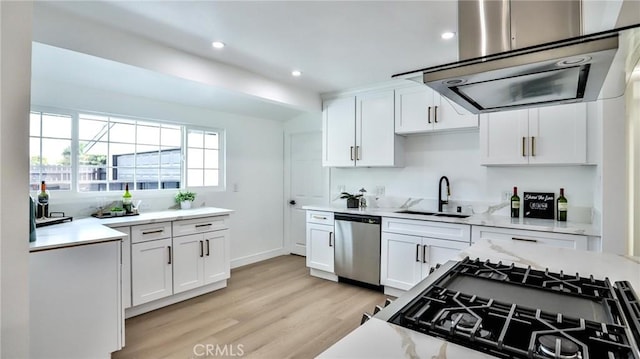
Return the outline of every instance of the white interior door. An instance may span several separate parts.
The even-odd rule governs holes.
[[[288,180],[288,192],[285,229],[288,235],[290,252],[299,255],[306,255],[305,211],[301,206],[310,205],[324,205],[328,204],[329,169],[322,166],[322,132],[306,132],[304,133],[293,133],[288,136],[287,156],[289,160],[286,176]]]

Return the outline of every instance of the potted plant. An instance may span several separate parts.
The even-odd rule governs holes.
[[[192,203],[195,199],[196,194],[194,192],[186,191],[179,191],[175,196],[175,201],[180,204],[181,209],[190,209],[191,207]]]
[[[125,214],[125,209],[121,207],[112,207],[110,210],[111,215],[117,217],[126,215]]]
[[[360,197],[364,194],[360,194],[354,195],[347,192],[342,192],[340,196],[340,198],[348,200],[347,201],[347,208],[359,208]]]

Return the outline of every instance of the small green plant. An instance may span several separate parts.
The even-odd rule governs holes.
[[[124,208],[120,207],[113,207],[109,210],[112,212],[119,212],[124,211]]]
[[[347,192],[342,192],[340,196],[341,199],[345,199],[350,200],[359,199],[364,194],[358,194],[354,195]]]
[[[195,199],[196,194],[195,192],[185,191],[180,191],[175,195],[175,199],[177,203],[180,203],[186,201],[194,201]]]

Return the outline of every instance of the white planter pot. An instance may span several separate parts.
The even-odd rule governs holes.
[[[189,200],[180,202],[180,205],[181,209],[190,209],[192,204],[192,201],[187,201]]]

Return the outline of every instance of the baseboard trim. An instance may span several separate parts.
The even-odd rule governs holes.
[[[276,257],[289,254],[289,251],[284,248],[280,248],[271,250],[239,258],[233,259],[231,262],[231,269],[255,263]]]
[[[160,308],[186,300],[220,289],[227,287],[227,280],[217,282],[184,292],[169,296],[170,297],[163,298],[147,303],[125,309],[125,319],[126,319],[152,311]]]
[[[336,282],[338,282],[338,276],[332,273],[327,272],[313,268],[310,268],[310,275],[324,279]]]

